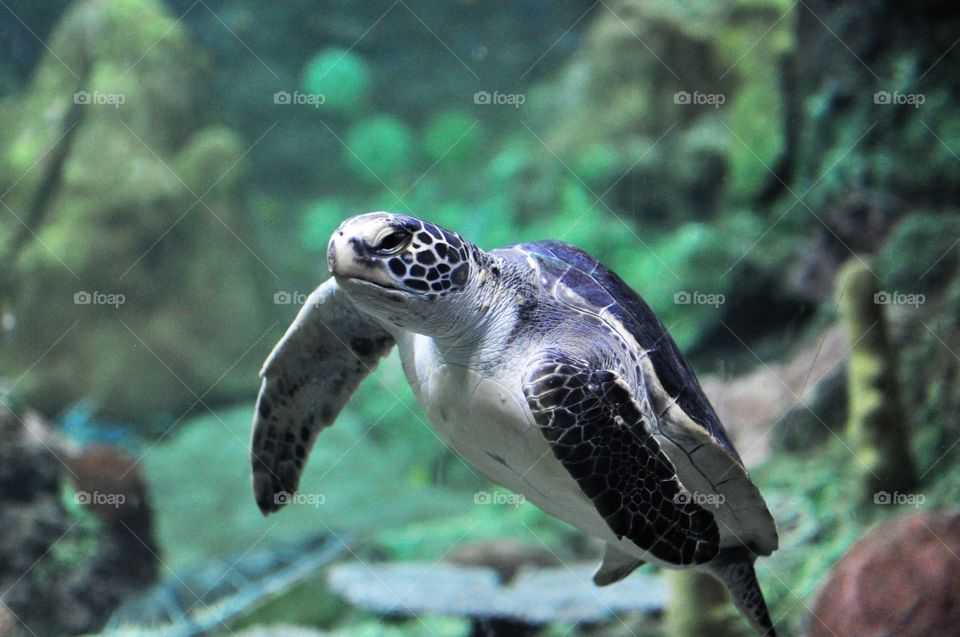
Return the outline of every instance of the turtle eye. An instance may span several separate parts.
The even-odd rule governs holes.
[[[375,253],[383,255],[390,255],[398,253],[408,245],[412,237],[410,233],[402,229],[395,229],[378,238],[375,243],[371,248]]]

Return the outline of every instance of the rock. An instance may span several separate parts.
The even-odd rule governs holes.
[[[731,436],[747,466],[754,466],[766,459],[774,448],[795,449],[823,443],[830,435],[829,429],[841,430],[845,421],[843,404],[840,400],[841,410],[836,408],[838,391],[843,397],[843,377],[848,341],[842,327],[833,324],[783,362],[759,365],[750,373],[727,380],[714,376],[705,376],[700,383]]]
[[[445,556],[446,561],[468,567],[473,566],[491,568],[497,573],[501,584],[511,583],[519,570],[529,566],[545,567],[558,565],[558,558],[548,550],[519,541],[506,539],[458,545]]]
[[[841,266],[851,256],[851,251],[858,254],[871,254],[880,249],[904,212],[902,205],[891,198],[875,192],[858,190],[845,193],[819,214],[823,222],[814,228],[815,238],[811,239],[812,247],[806,249],[792,268],[788,278],[791,287],[800,298],[819,303],[830,301],[835,285],[835,277]]]
[[[856,637],[891,635],[911,637],[956,636],[960,633],[960,580],[957,567],[957,557],[960,553],[960,513],[925,512],[883,523],[867,532],[834,567],[819,594],[812,611],[809,637],[834,637],[841,634]]]
[[[311,58],[304,69],[301,87],[311,95],[323,97],[322,105],[335,112],[346,114],[359,111],[364,107],[369,95],[373,75],[371,69],[361,55],[349,49],[328,48],[319,52]]]
[[[0,590],[4,591],[4,604],[31,627],[40,628],[39,620],[50,611],[37,606],[37,596],[41,588],[35,580],[35,565],[60,538],[69,531],[74,522],[61,503],[59,495],[59,487],[64,469],[52,454],[26,439],[20,417],[0,405],[0,499],[3,505],[0,509],[0,563]]]
[[[416,139],[414,134],[404,122],[396,117],[388,115],[379,115],[369,118],[360,120],[351,127],[342,152],[345,163],[351,167],[356,178],[378,185],[383,179],[388,183],[393,183],[401,177],[409,175],[416,157]]]
[[[410,562],[395,564],[340,564],[330,570],[328,580],[332,589],[356,606],[382,614],[459,616],[479,620],[495,619],[510,620],[533,626],[541,626],[559,622],[590,623],[608,620],[621,613],[660,611],[665,605],[665,587],[660,578],[638,573],[613,586],[597,588],[592,581],[594,564],[579,564],[557,568],[528,567],[520,570],[511,584],[501,585],[497,573],[489,568],[460,566],[451,564]]]
[[[70,478],[78,492],[78,501],[104,521],[120,524],[121,522],[138,529],[150,528],[152,516],[145,477],[137,459],[119,448],[107,445],[92,445],[77,450],[66,459]]]
[[[43,434],[31,435],[31,432],[49,431],[35,414],[28,414],[20,417],[0,404],[0,440],[5,442],[2,450],[3,462],[0,462],[0,500],[6,504],[28,502],[39,493],[56,493],[63,473],[63,466],[56,462],[52,451],[43,447],[50,444],[50,437]],[[52,445],[52,449],[57,450],[56,445]]]
[[[611,189],[608,203],[644,233],[652,226],[674,226],[683,221],[712,219],[730,201],[742,202],[757,196],[776,182],[772,174],[786,149],[784,99],[780,76],[780,60],[791,51],[793,14],[775,0],[746,3],[730,1],[679,3],[669,1],[616,0],[593,15],[582,47],[575,53],[558,90],[566,96],[550,136],[550,147],[558,147],[571,162],[592,144],[607,144],[619,152],[619,160],[596,191]],[[645,154],[656,143],[656,153]]]
[[[0,602],[0,637],[13,637],[17,626],[17,621],[10,609],[2,602]]]
[[[330,633],[302,627],[289,625],[272,625],[265,627],[256,627],[232,633],[233,637],[332,637]]]
[[[960,233],[960,217],[954,208],[939,212],[925,211],[915,213],[905,218],[895,228],[875,259],[876,271],[885,290],[894,293],[934,296],[937,292],[948,286],[950,277],[955,275],[959,261],[956,241]]]
[[[47,41],[49,46],[25,91],[8,99],[0,113],[0,187],[13,214],[0,214],[0,312],[14,317],[16,326],[5,339],[0,375],[19,379],[17,389],[31,406],[50,416],[89,396],[107,419],[135,423],[171,422],[197,406],[197,396],[211,388],[202,401],[209,405],[245,394],[256,371],[256,357],[243,356],[269,323],[265,315],[271,293],[260,277],[271,275],[249,248],[253,243],[237,202],[243,155],[250,142],[221,127],[203,125],[209,67],[203,54],[160,1],[105,0],[73,3]]]
[[[952,89],[960,78],[959,66],[939,61],[954,42],[960,25],[960,17],[944,0],[926,0],[908,5],[881,0],[868,0],[854,4],[822,0],[811,0],[796,9],[795,54],[789,59],[786,76],[789,136],[794,140],[790,159],[791,187],[819,217],[820,211],[861,185],[881,184],[885,193],[917,206],[954,205],[960,182],[952,149],[957,145],[960,117],[953,102]],[[910,97],[922,96],[923,104],[907,102]],[[792,214],[810,215],[803,206]],[[784,199],[792,203],[794,198],[788,194]],[[810,219],[811,228],[820,224]]]
[[[98,631],[123,598],[154,581],[157,569],[156,546],[153,541],[150,512],[146,491],[135,470],[120,478],[135,461],[118,450],[103,448],[90,455],[65,443],[35,414],[20,416],[0,406],[0,529],[0,590],[4,591],[4,602],[32,634],[81,634]],[[116,485],[124,485],[132,499],[130,507],[108,505],[108,496],[117,493]],[[67,477],[75,479],[77,491],[73,498],[64,498],[64,494],[73,492]],[[119,456],[123,462],[101,462]],[[84,513],[87,505],[97,518]]]
[[[881,491],[903,491],[911,488],[916,481],[907,417],[900,399],[900,386],[897,371],[897,348],[891,343],[885,311],[891,301],[879,299],[878,282],[867,264],[860,257],[852,257],[843,267],[838,275],[837,288],[838,305],[852,346],[848,368],[848,418],[845,434],[855,458],[865,501],[873,500]]]

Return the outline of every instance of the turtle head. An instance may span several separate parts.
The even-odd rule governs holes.
[[[431,323],[440,321],[462,302],[463,291],[468,289],[472,271],[481,266],[482,251],[455,233],[410,216],[385,212],[374,212],[353,217],[343,222],[330,239],[327,257],[328,265],[338,283],[358,306],[398,326],[424,333],[430,332]]]

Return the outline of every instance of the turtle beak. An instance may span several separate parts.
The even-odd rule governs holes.
[[[327,256],[327,264],[332,274],[339,279],[371,283],[382,287],[396,289],[396,283],[385,266],[383,258],[371,253],[365,240],[360,232],[356,232],[357,228],[347,227],[349,222],[336,230],[333,234],[328,245]]]
[[[342,243],[343,231],[338,229],[331,238],[328,245],[327,256],[327,264],[331,273],[336,274],[337,270],[338,239],[342,240],[338,243]]]
[[[373,260],[365,248],[362,238],[349,234],[341,227],[333,233],[328,246],[327,255],[327,263],[330,270],[334,275],[350,278],[357,277],[365,278],[366,273],[373,268]]]

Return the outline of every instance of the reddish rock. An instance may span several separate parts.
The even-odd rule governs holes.
[[[960,513],[950,514],[929,511],[881,524],[865,534],[834,567],[816,602],[810,622],[809,637],[943,637],[960,636]]]
[[[72,452],[66,460],[72,482],[77,490],[77,500],[106,522],[123,521],[127,524],[146,529],[150,527],[151,510],[148,500],[146,479],[137,459],[118,447],[106,445],[91,445]]]

